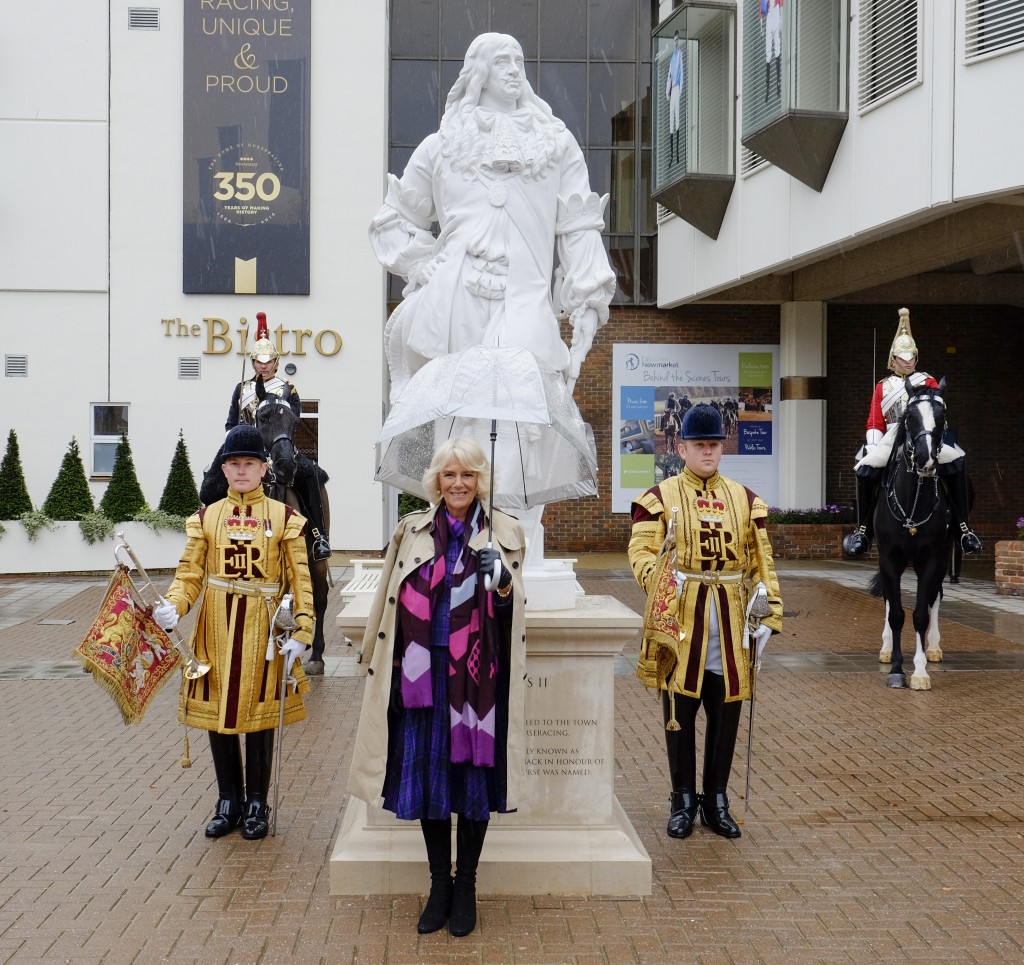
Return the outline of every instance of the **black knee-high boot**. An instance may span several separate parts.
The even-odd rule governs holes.
[[[777,95],[781,97],[781,56],[775,59],[776,87]]]
[[[305,475],[295,479],[295,487],[302,503],[304,512],[309,522],[313,538],[311,552],[314,561],[329,559],[332,555],[323,507],[319,480],[315,463],[309,463],[306,468],[310,471]]]
[[[969,527],[969,512],[971,501],[967,474],[963,467],[963,458],[953,464],[958,469],[942,477],[949,498],[953,539],[958,541],[963,553],[967,555],[980,552],[983,547],[980,540]]]
[[[866,552],[870,547],[873,536],[874,515],[879,489],[879,481],[871,476],[858,474],[856,478],[857,490],[857,507],[858,525],[856,530],[842,541],[844,550],[848,555],[860,555]]]
[[[267,803],[271,778],[275,730],[264,730],[246,734],[246,804],[242,835],[245,839],[254,840],[263,838],[268,834],[270,808]]]
[[[705,740],[703,787],[700,809],[702,823],[719,835],[729,838],[739,838],[742,832],[729,813],[727,787],[732,765],[743,701],[725,702],[725,679],[719,674],[704,672],[701,700],[704,707],[707,722]]]
[[[240,823],[244,804],[244,784],[240,743],[238,735],[209,731],[209,741],[218,787],[219,796],[214,815],[205,828],[205,836],[215,838],[226,835]]]
[[[456,872],[454,878],[451,911],[449,921],[449,931],[452,936],[460,937],[470,934],[476,926],[476,877],[478,864],[489,822],[485,820],[472,820],[460,815],[457,822],[456,835]]]
[[[670,815],[667,825],[667,834],[673,838],[684,839],[691,834],[699,803],[696,787],[695,718],[701,702],[697,699],[675,695],[675,713],[681,728],[677,731],[665,731],[666,745],[672,789],[670,797]],[[663,692],[663,714],[666,725],[671,718],[670,694]]]
[[[426,847],[431,880],[429,896],[419,920],[417,929],[420,934],[432,933],[443,927],[451,912],[453,886],[451,872],[451,835],[452,823],[450,817],[446,819],[420,819],[421,827]]]
[[[767,62],[765,68],[765,103],[769,102],[770,94],[771,63]]]

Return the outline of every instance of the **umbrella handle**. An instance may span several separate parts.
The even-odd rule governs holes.
[[[490,593],[498,587],[502,570],[502,564],[500,558],[495,560],[492,571],[488,572],[485,577],[485,589]],[[493,549],[493,543],[489,540],[487,544],[488,549]]]

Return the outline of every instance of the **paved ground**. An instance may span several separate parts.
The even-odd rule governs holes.
[[[630,674],[629,656],[620,659],[616,690],[616,792],[654,862],[653,895],[645,899],[481,898],[479,930],[464,940],[414,931],[423,896],[330,897],[327,862],[339,825],[362,681],[345,675],[347,650],[332,624],[340,603],[335,590],[329,615],[329,676],[314,680],[307,722],[289,729],[282,769],[282,802],[277,837],[248,843],[236,835],[211,843],[202,834],[215,794],[208,748],[194,733],[192,769],[183,769],[173,686],[159,695],[141,726],[124,728],[112,703],[70,657],[98,609],[106,580],[0,581],[0,697],[4,708],[0,749],[0,963],[197,963],[254,963],[557,965],[928,962],[985,963],[1024,961],[1024,601],[997,597],[990,581],[970,579],[947,590],[942,624],[944,663],[933,667],[931,692],[889,691],[877,659],[883,605],[863,592],[870,571],[862,565],[782,563],[785,633],[774,640],[760,680],[750,808],[742,803],[746,713],[731,792],[744,837],[728,842],[700,828],[684,843],[666,837],[667,780],[656,702]],[[621,556],[579,559],[578,574],[587,592],[613,594],[636,609],[644,602]]]

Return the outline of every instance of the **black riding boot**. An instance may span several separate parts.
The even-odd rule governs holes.
[[[331,558],[332,552],[329,542],[323,509],[319,482],[314,464],[309,475],[295,480],[295,487],[303,505],[303,510],[309,522],[313,538],[312,545],[312,561],[321,561]]]
[[[857,508],[858,526],[853,533],[847,535],[843,542],[843,549],[849,555],[861,555],[870,549],[873,532],[873,520],[879,488],[878,481],[873,477],[857,474]]]
[[[423,934],[435,932],[444,926],[451,912],[453,884],[451,873],[451,818],[443,820],[439,819],[420,819],[421,827],[426,847],[431,880],[429,896],[418,922],[418,933]]]
[[[214,815],[205,828],[205,836],[212,838],[218,838],[227,834],[240,824],[244,805],[244,783],[239,735],[218,733],[209,731],[209,741],[218,787],[219,796]]]
[[[776,86],[776,92],[779,97],[781,97],[781,57],[777,57],[775,60]]]
[[[250,840],[262,839],[268,834],[270,809],[267,803],[271,778],[275,730],[264,730],[246,734],[246,792],[247,800],[242,831],[243,838]]]
[[[958,540],[964,556],[982,551],[982,543],[975,533],[969,528],[969,516],[970,498],[966,471],[961,466],[960,470],[943,477],[950,504],[951,524],[954,539]],[[962,465],[962,459],[958,461]]]
[[[743,701],[725,702],[725,682],[721,675],[705,671],[703,680],[701,701],[704,707],[706,720],[703,791],[700,801],[701,823],[725,838],[738,838],[742,833],[730,814],[726,788],[730,776]]]
[[[665,731],[666,745],[672,788],[670,799],[670,815],[667,825],[667,834],[673,838],[684,839],[690,836],[698,810],[699,802],[695,784],[695,719],[700,703],[697,699],[676,695],[675,708],[680,727],[678,731]],[[662,695],[664,720],[666,725],[671,717],[670,697],[665,691]]]
[[[449,927],[450,935],[460,937],[470,934],[476,926],[476,877],[478,864],[489,822],[485,820],[473,820],[460,815],[457,822],[456,835],[456,871],[454,879]]]
[[[765,68],[765,103],[768,103],[770,96],[770,89],[771,83],[770,79],[771,75],[771,63],[767,62]]]

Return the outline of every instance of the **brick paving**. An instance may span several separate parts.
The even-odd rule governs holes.
[[[751,801],[743,808],[747,720],[745,711],[731,792],[744,837],[730,842],[700,828],[683,843],[666,837],[667,779],[657,701],[630,674],[625,658],[616,681],[616,792],[654,862],[653,894],[648,898],[481,897],[479,929],[468,938],[415,934],[423,896],[330,897],[327,861],[338,830],[362,680],[339,675],[314,679],[306,722],[286,731],[277,837],[258,842],[202,836],[216,792],[205,736],[192,731],[193,768],[183,770],[173,684],[159,695],[140,726],[124,727],[111,701],[69,658],[99,607],[105,578],[61,594],[60,583],[44,584],[54,605],[37,604],[20,624],[8,617],[0,631],[0,698],[4,707],[0,765],[0,963],[262,965],[266,963],[532,965],[588,965],[919,962],[992,963],[1024,960],[1024,677],[1024,609],[993,618],[983,603],[992,584],[948,590],[951,618],[942,620],[944,665],[933,668],[931,692],[889,691],[877,661],[883,605],[852,584],[841,564],[815,573],[781,566],[786,632],[774,640],[759,682]],[[611,593],[636,609],[644,600],[619,556],[609,564],[578,571],[588,593]],[[328,620],[328,657],[346,649],[332,622],[340,604],[335,590]],[[0,609],[14,584],[0,580]]]

